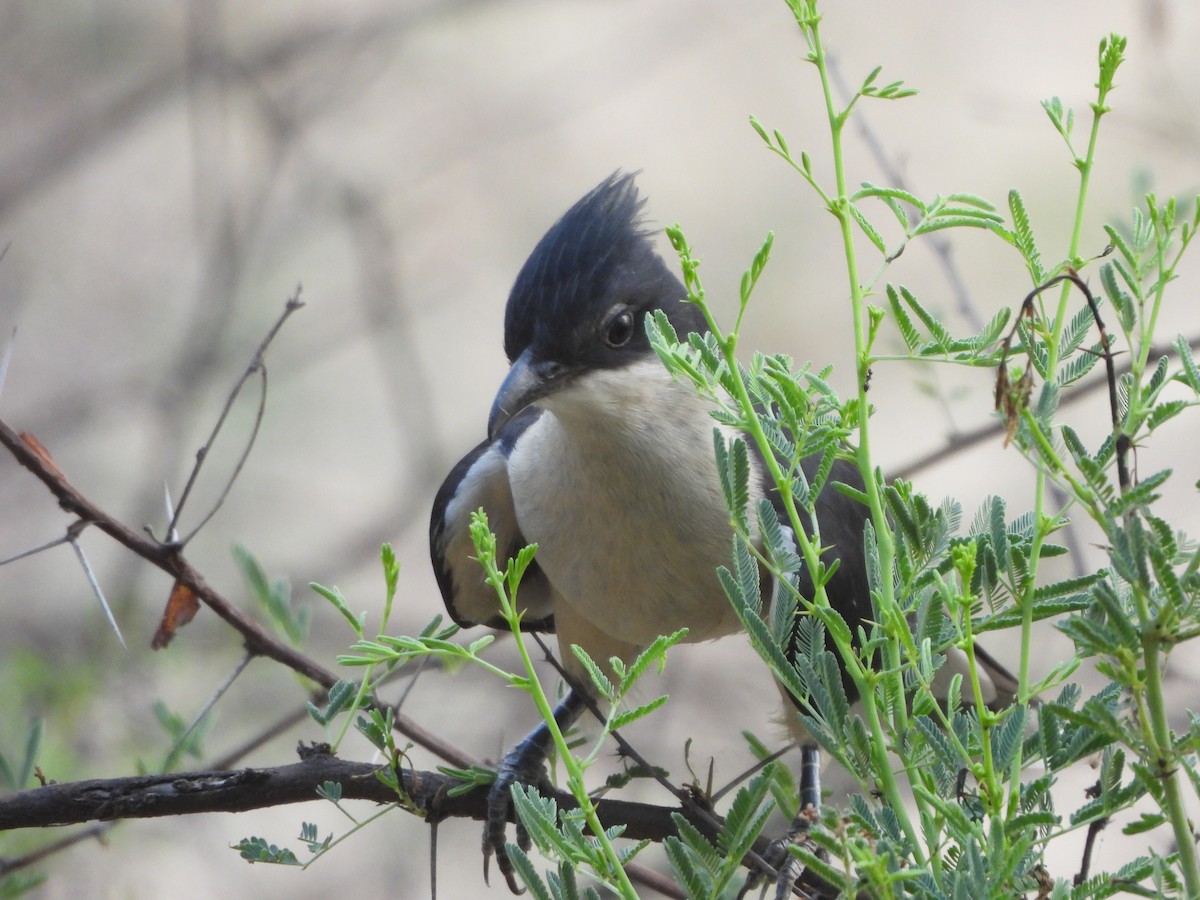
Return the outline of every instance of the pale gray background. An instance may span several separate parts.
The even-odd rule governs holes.
[[[505,364],[500,347],[503,302],[517,269],[542,232],[573,200],[617,167],[637,169],[657,224],[682,223],[702,259],[707,291],[728,314],[740,274],[769,228],[776,231],[775,253],[747,322],[745,345],[836,366],[835,385],[849,391],[852,347],[838,234],[809,189],[764,147],[745,121],[752,112],[830,172],[816,76],[785,6],[778,2],[357,2],[8,2],[0,6],[0,217],[0,336],[19,328],[0,417],[38,436],[79,489],[131,524],[161,524],[161,481],[176,492],[227,391],[298,282],[307,303],[271,348],[269,408],[258,445],[230,500],[188,552],[217,588],[242,596],[228,547],[243,541],[308,603],[308,580],[338,585],[377,622],[382,590],[374,560],[380,541],[394,541],[404,568],[394,631],[416,631],[441,608],[424,550],[428,505],[448,466],[478,439]],[[1142,184],[1182,195],[1200,188],[1199,9],[1185,1],[826,3],[824,33],[848,82],[883,64],[881,83],[900,78],[923,93],[901,104],[863,103],[862,110],[917,194],[967,190],[1003,203],[1009,188],[1022,190],[1049,260],[1066,249],[1077,178],[1038,102],[1056,92],[1077,109],[1082,146],[1100,36],[1117,29],[1131,41],[1103,134],[1082,253],[1103,249],[1102,221],[1126,215]],[[165,746],[149,710],[155,696],[190,717],[240,656],[237,638],[206,611],[162,654],[146,650],[170,584],[93,532],[83,539],[132,648],[119,651],[68,548],[0,569],[1,751],[14,756],[31,710],[48,716],[43,765],[51,778],[130,774],[137,756],[155,766]],[[131,823],[52,862],[46,897],[428,895],[427,829],[396,813],[304,873],[243,863],[225,846],[250,833],[293,844],[301,819],[341,832],[346,822],[331,807],[316,805],[253,814]],[[681,781],[683,738],[691,734],[698,768],[714,755],[720,782],[744,765],[740,729],[776,737],[774,689],[737,638],[679,653],[666,672],[671,711],[639,734]],[[990,375],[880,365],[873,382],[878,462],[894,471],[990,416]],[[503,719],[513,693],[475,673],[424,678],[407,711],[478,757],[494,757],[531,723],[527,710]],[[1017,512],[1032,503],[1028,466],[996,441],[918,476],[929,496],[959,495],[969,516],[987,493],[1002,489]],[[1030,284],[1018,256],[984,233],[956,234],[955,255],[979,316],[1018,303]],[[223,753],[301,698],[290,675],[259,661],[222,705],[210,753]],[[5,456],[0,461],[0,557],[58,535],[66,521],[43,488]],[[1139,453],[1142,472],[1176,466],[1165,511],[1194,532],[1195,422],[1180,422]],[[476,824],[449,822],[441,828],[442,897],[481,896]],[[912,246],[888,274],[967,330],[928,247]],[[1194,264],[1184,271],[1161,336],[1197,332]],[[311,651],[329,665],[350,636],[329,608],[316,603]],[[251,416],[247,402],[233,419],[205,480],[207,496],[218,490]],[[322,736],[306,725],[250,757],[256,765],[289,762],[295,740]],[[852,179],[885,179],[853,129],[847,134]],[[1074,406],[1070,420],[1095,441],[1106,429],[1103,403]],[[1037,660],[1043,671],[1067,651],[1052,632]],[[1102,837],[1101,859],[1130,850],[1115,827]],[[1194,681],[1172,679],[1178,703],[1194,707]],[[28,843],[5,835],[0,853],[18,853]],[[936,382],[947,401],[929,399],[918,384]],[[29,685],[36,659],[50,688]],[[718,669],[727,663],[743,670],[731,684]],[[1075,871],[1071,853],[1054,875]]]

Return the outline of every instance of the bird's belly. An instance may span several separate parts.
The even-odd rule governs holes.
[[[509,466],[518,521],[526,539],[539,545],[536,558],[561,600],[602,631],[622,641],[643,646],[662,634],[688,627],[687,641],[708,640],[737,630],[739,624],[715,574],[717,566],[730,564],[732,534],[712,455],[711,440],[696,447],[694,459],[679,459],[677,443],[670,458],[648,440],[631,447],[607,447],[605,453],[585,452],[569,440],[548,414],[522,440],[540,445],[537,453],[515,452]],[[554,466],[536,465],[535,460],[557,459]]]

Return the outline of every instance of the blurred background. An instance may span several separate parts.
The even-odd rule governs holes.
[[[769,229],[776,247],[748,317],[743,345],[835,367],[834,386],[852,391],[852,343],[838,233],[807,186],[764,148],[746,119],[752,112],[829,175],[827,131],[817,82],[787,8],[777,0],[331,2],[5,0],[0,22],[0,339],[16,332],[0,418],[39,438],[80,491],[131,526],[164,530],[163,482],[176,497],[231,387],[298,284],[305,304],[270,347],[267,410],[257,444],[230,497],[187,552],[212,585],[251,608],[230,548],[243,543],[313,611],[308,652],[328,667],[353,636],[307,583],[336,584],[377,628],[383,595],[377,549],[392,541],[404,568],[392,632],[415,632],[442,610],[425,550],[429,504],[448,467],[482,436],[490,401],[504,371],[501,317],[510,282],[539,236],[575,199],[616,168],[636,169],[655,225],[681,223],[701,259],[707,293],[729,315],[740,276]],[[860,104],[871,134],[848,132],[850,178],[889,183],[897,172],[918,196],[969,190],[1003,206],[1009,189],[1021,190],[1047,261],[1066,252],[1078,181],[1068,153],[1038,103],[1055,93],[1077,110],[1080,146],[1089,127],[1098,40],[1113,30],[1131,38],[1102,134],[1082,254],[1104,250],[1103,221],[1124,221],[1144,190],[1188,196],[1200,189],[1200,7],[1183,0],[1070,0],[1038,4],[827,2],[822,30],[848,85],[882,63],[880,85],[899,78],[922,93],[903,102]],[[81,539],[130,647],[121,651],[69,547],[0,567],[0,753],[17,758],[33,718],[45,719],[40,767],[57,781],[159,769],[170,745],[151,708],[156,698],[190,721],[243,655],[238,637],[206,610],[160,653],[148,649],[171,583],[96,532]],[[429,896],[429,828],[400,812],[387,817],[306,871],[247,864],[226,846],[252,833],[298,850],[301,820],[341,834],[349,823],[327,803],[257,813],[128,822],[47,862],[43,897],[319,897],[351,887],[358,896]],[[991,418],[991,375],[892,364],[875,368],[876,453],[886,472],[909,472],[930,498],[959,497],[967,521],[987,494],[1004,493],[1014,515],[1032,505],[1030,467],[994,438],[929,466],[921,461]],[[775,689],[738,637],[674,653],[659,689],[673,693],[670,710],[630,737],[685,782],[684,739],[692,736],[691,765],[723,784],[746,765],[742,728],[780,743]],[[950,269],[928,243],[913,244],[888,272],[964,334],[1031,287],[1018,255],[986,232],[952,233]],[[519,696],[471,671],[423,675],[404,710],[475,757],[495,759],[533,723]],[[237,747],[305,699],[301,685],[278,665],[255,660],[220,704],[198,768]],[[59,536],[68,522],[46,490],[5,454],[0,457],[0,559]],[[1137,454],[1142,473],[1176,467],[1162,513],[1194,534],[1197,424],[1185,416]],[[215,501],[247,439],[257,401],[252,389],[236,406],[181,522],[187,531]],[[477,824],[451,820],[439,829],[439,895],[482,897]],[[1159,336],[1197,335],[1195,262],[1184,269]],[[293,762],[296,740],[322,740],[320,728],[305,721],[241,760],[257,766]],[[1093,442],[1107,431],[1101,394],[1071,407],[1068,420]],[[1193,707],[1199,663],[1171,671],[1173,696]],[[2,834],[0,856],[28,852],[50,834]],[[1064,640],[1046,628],[1041,672],[1070,652]],[[1085,531],[1074,536],[1086,558],[1098,559]],[[1113,829],[1100,851],[1127,852]],[[1068,852],[1055,876],[1071,875],[1079,859]],[[348,743],[344,755],[370,758],[366,745]],[[418,769],[440,761],[414,749]],[[1078,805],[1083,780],[1062,801]]]

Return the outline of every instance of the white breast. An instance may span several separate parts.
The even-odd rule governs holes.
[[[541,403],[548,411],[520,438],[509,459],[509,475],[518,522],[526,539],[539,544],[537,561],[564,601],[598,628],[624,641],[641,645],[686,625],[692,642],[734,632],[739,626],[715,574],[716,566],[730,563],[732,535],[716,469],[708,404],[687,387],[674,383],[656,359],[629,368],[591,373]],[[754,499],[762,495],[756,475],[751,489]]]

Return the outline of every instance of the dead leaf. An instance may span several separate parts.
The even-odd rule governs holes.
[[[177,629],[183,627],[192,620],[199,608],[199,601],[192,589],[182,582],[178,580],[173,587],[160,624],[152,640],[152,649],[157,650],[166,647],[173,638]]]

